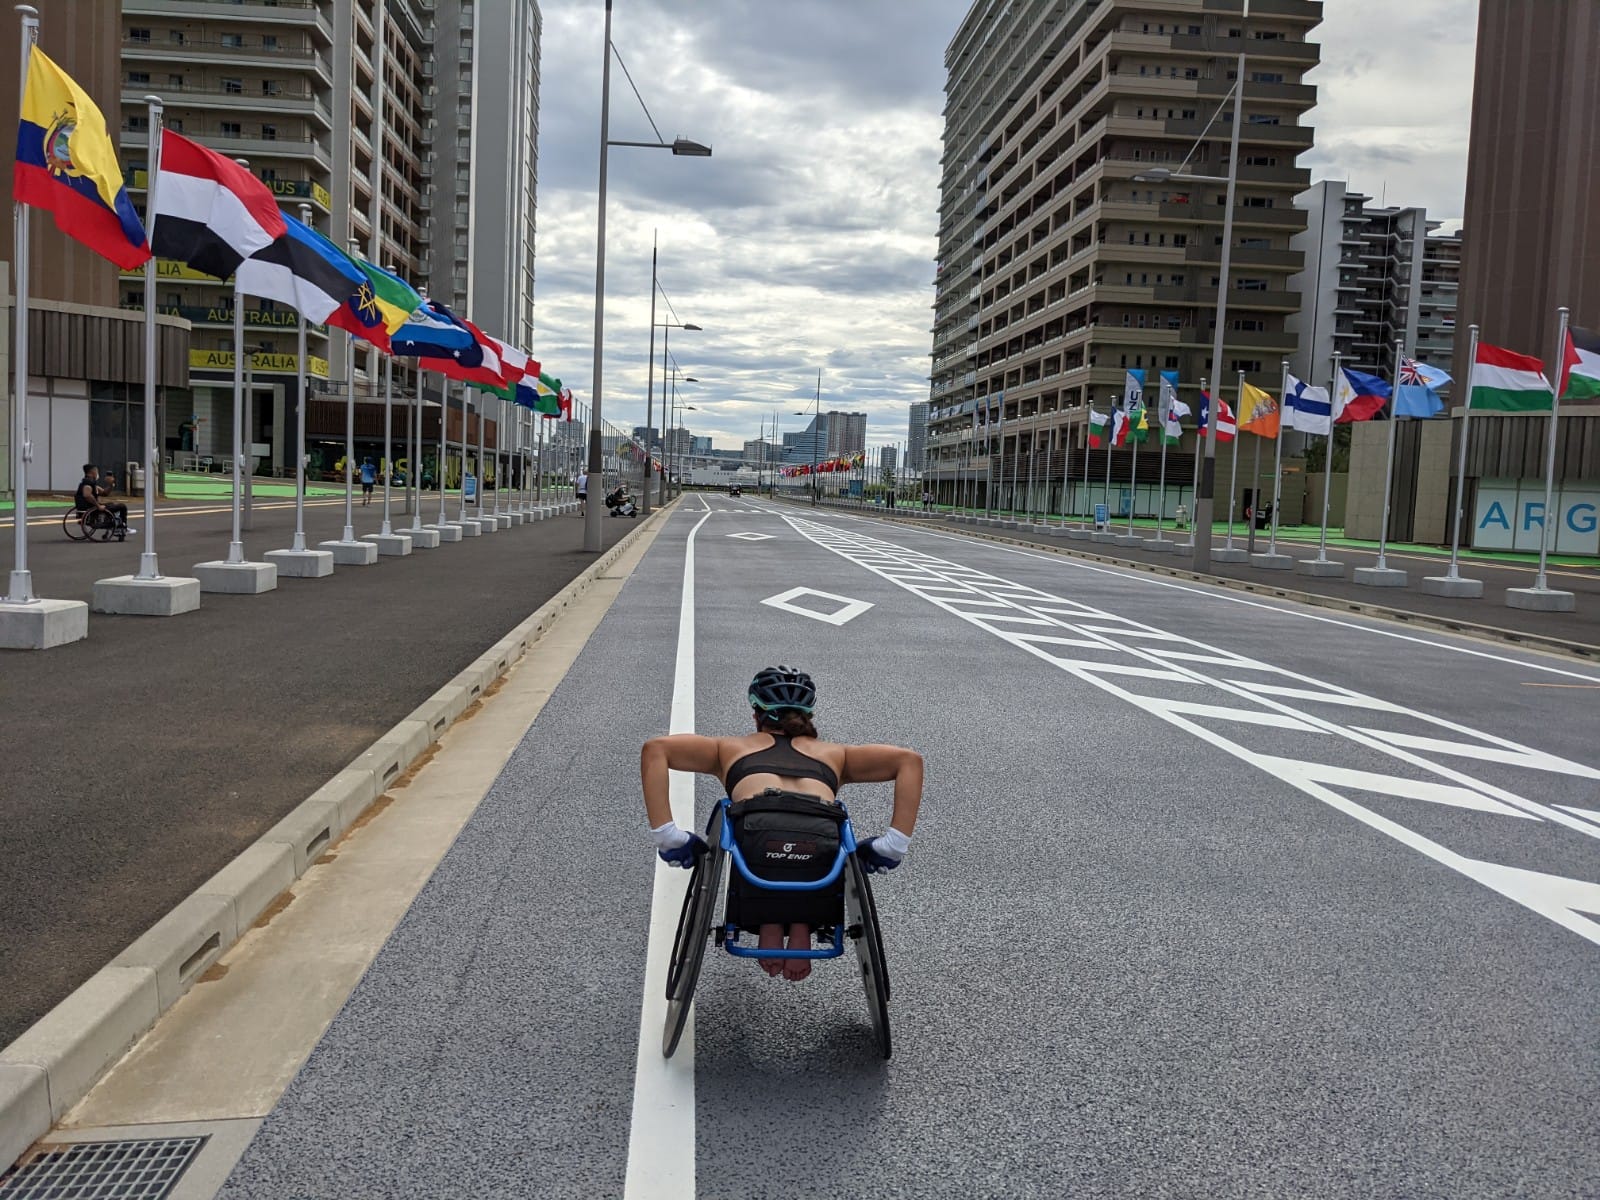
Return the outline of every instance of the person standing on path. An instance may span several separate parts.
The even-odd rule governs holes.
[[[375,485],[377,478],[377,471],[370,457],[366,457],[359,468],[360,480],[363,495],[362,506],[369,506],[372,500]]]
[[[575,479],[575,494],[579,504],[578,514],[581,518],[586,514],[586,506],[588,477],[586,471],[580,470]]]

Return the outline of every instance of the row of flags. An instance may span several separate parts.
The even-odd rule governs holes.
[[[793,477],[808,476],[814,473],[839,473],[862,467],[865,463],[865,455],[861,451],[852,454],[844,455],[815,464],[801,464],[782,468],[779,473],[784,477]]]
[[[175,260],[217,279],[234,278],[238,292],[286,304],[311,323],[330,325],[366,341],[388,355],[415,358],[419,369],[434,370],[547,417],[572,419],[573,394],[526,352],[490,335],[383,268],[344,252],[307,224],[280,210],[271,190],[238,163],[166,128],[161,133],[148,236],[127,194],[114,146],[99,108],[71,77],[36,46],[31,48],[21,111],[13,185],[16,201],[50,212],[59,231],[126,270],[135,270],[154,256]]]

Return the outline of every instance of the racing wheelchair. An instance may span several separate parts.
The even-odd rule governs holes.
[[[853,941],[875,1040],[885,1060],[892,1054],[888,1010],[890,987],[879,923],[866,871],[856,855],[857,843],[845,806],[797,793],[771,790],[734,804],[725,796],[714,807],[705,830],[708,850],[696,859],[685,897],[668,969],[663,1055],[674,1054],[690,1010],[708,941],[741,959],[842,958],[846,939]],[[741,943],[740,938],[767,923],[812,925],[814,945],[811,949],[765,949]],[[722,922],[713,923],[727,875]]]

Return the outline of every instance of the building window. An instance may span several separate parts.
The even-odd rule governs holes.
[[[1231,329],[1242,332],[1260,332],[1265,331],[1266,325],[1263,320],[1251,318],[1241,318],[1231,321]]]
[[[1265,292],[1268,288],[1267,281],[1263,279],[1247,278],[1236,280],[1235,290]]]
[[[278,96],[281,92],[281,83],[276,80],[263,80],[261,86],[263,96]]]
[[[243,88],[242,79],[238,78],[224,77],[222,80],[222,89],[225,94],[238,95],[243,93]]]
[[[1281,123],[1279,116],[1270,114],[1252,114],[1247,117],[1247,123],[1259,126],[1277,126]]]
[[[220,42],[223,47],[228,48],[243,48],[244,42],[242,35],[233,33],[226,33],[221,35]]]
[[[130,116],[128,119],[128,127],[130,131],[138,132],[143,131],[148,129],[148,118],[144,116]]]
[[[181,46],[186,44],[186,35],[183,31],[174,29],[169,32],[169,39],[172,44]]]
[[[1246,197],[1243,201],[1243,206],[1252,208],[1265,209],[1274,207],[1274,199],[1271,197]]]
[[[224,137],[237,138],[241,136],[241,125],[236,122],[225,122],[220,123],[220,135]]]
[[[277,130],[275,125],[269,124],[263,124],[261,127],[261,138],[268,141],[277,139]]]
[[[263,49],[272,50],[278,49],[279,43],[277,35],[263,35],[262,40],[262,45]]]
[[[128,75],[128,83],[131,85],[148,85],[150,82],[150,76],[148,72],[130,72]]]
[[[1259,373],[1263,369],[1261,360],[1234,359],[1230,366],[1230,371],[1235,372],[1243,371],[1247,373]]]
[[[132,42],[148,44],[151,40],[151,30],[148,28],[130,28],[128,32],[128,40]]]
[[[1285,81],[1285,77],[1282,73],[1276,72],[1259,72],[1251,72],[1251,81],[1261,83],[1280,84]]]
[[[1170,355],[1165,357],[1164,364],[1165,368],[1171,370],[1179,368],[1179,360],[1177,355]]]
[[[171,74],[168,78],[168,87],[181,90],[185,87],[184,75]]]

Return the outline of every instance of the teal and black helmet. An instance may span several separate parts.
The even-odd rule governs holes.
[[[812,678],[806,673],[790,667],[780,665],[763,669],[756,674],[749,687],[749,701],[753,708],[768,713],[783,710],[793,710],[810,715],[814,710],[816,691]]]

